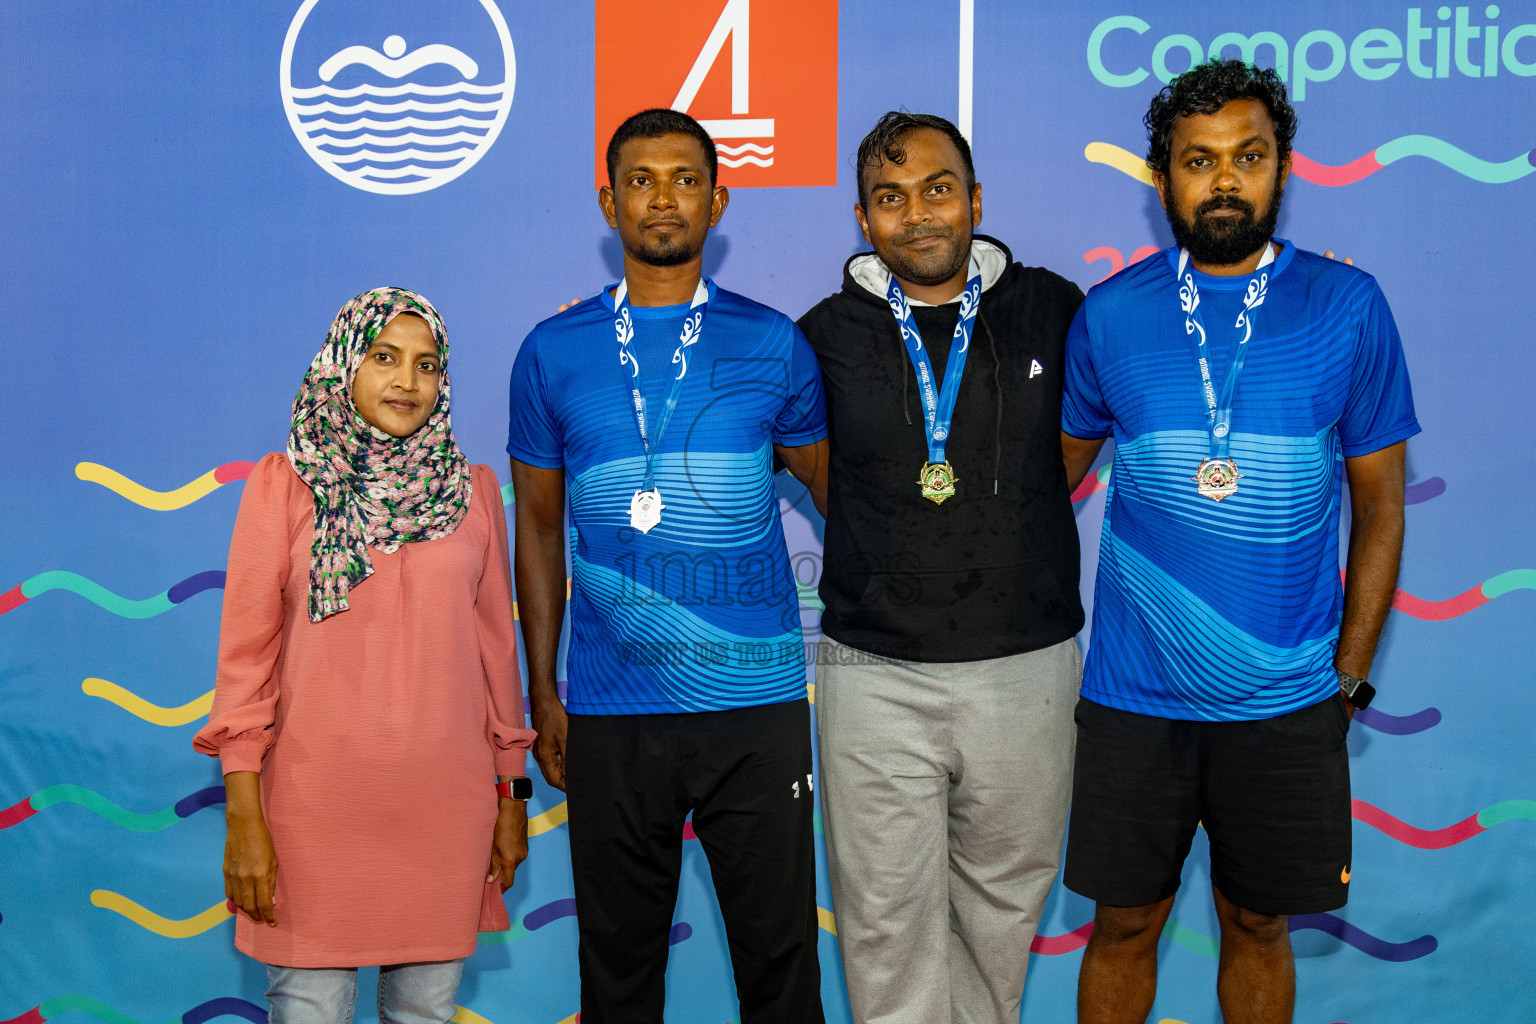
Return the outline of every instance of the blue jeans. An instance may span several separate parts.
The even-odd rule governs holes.
[[[266,995],[271,1007],[269,1024],[351,1024],[355,1009],[357,985],[357,968],[297,968],[267,965],[269,985]],[[378,1001],[380,1024],[445,1024],[456,1012],[454,1000],[465,961],[459,958],[451,961],[391,965],[380,967]]]

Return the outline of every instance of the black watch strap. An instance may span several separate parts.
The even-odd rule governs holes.
[[[1364,679],[1354,677],[1340,670],[1336,670],[1338,682],[1340,689],[1356,710],[1367,708],[1374,698],[1376,692],[1374,687]]]

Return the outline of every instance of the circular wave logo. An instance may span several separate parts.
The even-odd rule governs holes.
[[[305,151],[330,175],[356,188],[381,195],[407,195],[435,189],[459,177],[483,157],[499,136],[511,107],[515,82],[515,56],[506,21],[493,0],[476,0],[490,24],[477,16],[473,26],[454,22],[423,24],[419,5],[373,4],[341,10],[338,2],[311,18],[321,0],[305,0],[289,26],[281,56],[280,91],[288,122]]]

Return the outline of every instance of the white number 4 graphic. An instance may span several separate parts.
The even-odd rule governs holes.
[[[771,139],[775,133],[774,118],[747,118],[750,106],[750,0],[727,0],[716,22],[671,105],[673,109],[687,113],[729,38],[731,49],[731,118],[701,119],[700,124],[715,138],[754,138]],[[741,147],[728,147],[731,157],[743,152]],[[771,153],[771,148],[755,147],[753,153]],[[752,161],[763,166],[771,165],[770,161]],[[730,166],[738,166],[739,162],[721,161]]]

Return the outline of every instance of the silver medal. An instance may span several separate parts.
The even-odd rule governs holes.
[[[637,490],[632,497],[629,512],[631,526],[643,533],[647,533],[661,521],[661,512],[665,507],[658,489],[653,488],[648,490]]]

